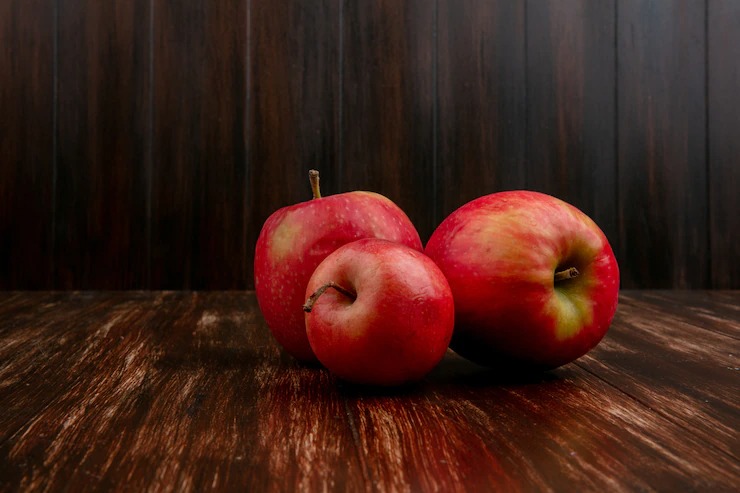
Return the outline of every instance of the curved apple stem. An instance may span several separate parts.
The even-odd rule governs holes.
[[[357,298],[356,294],[352,292],[332,281],[325,284],[320,287],[311,295],[303,306],[303,310],[307,313],[310,313],[314,305],[320,296],[329,288],[333,288],[349,298],[353,301]]]
[[[580,272],[574,267],[562,271],[556,272],[554,276],[554,281],[557,282],[569,279],[574,278],[580,275]]]
[[[317,199],[321,198],[320,188],[319,183],[319,171],[312,169],[309,172],[309,178],[312,190],[313,195],[313,199]]]

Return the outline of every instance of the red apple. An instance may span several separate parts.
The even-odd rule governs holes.
[[[419,380],[431,370],[444,356],[452,334],[454,319],[454,303],[447,280],[433,261],[417,250],[384,240],[364,239],[343,246],[327,257],[311,276],[306,292],[306,329],[311,347],[322,364],[342,379],[361,384],[391,386]]]
[[[261,311],[276,340],[294,357],[305,362],[317,361],[307,339],[302,307],[307,283],[314,270],[324,258],[342,245],[363,238],[373,237],[398,242],[421,251],[422,246],[418,233],[405,213],[389,199],[377,193],[358,191],[322,197],[319,190],[318,172],[311,170],[310,175],[314,196],[313,200],[282,208],[273,213],[264,224],[256,244],[254,270],[256,294]]]
[[[619,284],[618,266],[607,238],[595,223],[580,210],[552,196],[530,191],[509,191],[480,197],[459,208],[443,221],[430,238],[425,251],[440,267],[449,281],[455,301],[456,323],[451,347],[462,356],[485,366],[516,365],[541,369],[555,368],[578,358],[595,346],[606,334],[616,310]]]

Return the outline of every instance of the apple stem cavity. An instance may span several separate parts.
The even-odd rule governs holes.
[[[554,281],[557,282],[577,277],[581,274],[575,267],[571,267],[562,271],[556,272],[554,276]]]
[[[320,188],[319,181],[319,171],[312,169],[309,172],[309,178],[313,195],[313,199],[317,199],[321,198]]]
[[[353,301],[357,298],[356,294],[347,289],[332,281],[325,284],[320,287],[311,295],[303,306],[304,312],[309,313],[312,311],[313,306],[321,295],[328,289],[332,288],[338,291],[349,298]]]

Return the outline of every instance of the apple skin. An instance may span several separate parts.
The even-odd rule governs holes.
[[[315,362],[316,358],[311,349],[306,334],[303,307],[307,282],[315,269],[324,258],[342,245],[363,238],[372,237],[385,239],[403,244],[421,251],[422,244],[418,233],[405,213],[389,199],[377,193],[361,191],[355,191],[314,199],[277,210],[266,221],[257,240],[254,265],[255,290],[260,309],[274,337],[285,350],[297,359],[304,362]]]
[[[464,205],[447,217],[434,232],[424,252],[437,263],[449,281],[455,301],[456,323],[451,348],[461,355],[481,365],[492,367],[514,367],[538,370],[552,369],[577,359],[598,344],[608,330],[616,310],[619,286],[618,265],[605,235],[589,217],[573,206],[552,196],[532,191],[508,191],[483,196]],[[581,273],[576,277],[555,283],[554,273],[574,266]]]
[[[445,354],[452,334],[454,322],[454,302],[448,282],[435,263],[421,252],[399,244],[377,239],[364,239],[343,246],[330,255],[319,265],[309,281],[306,293],[307,300],[325,283],[334,282],[356,296],[355,300],[336,290],[328,289],[316,299],[311,311],[305,315],[308,338],[316,356],[323,365],[342,379],[359,384],[382,386],[392,386],[418,381],[436,366]]]

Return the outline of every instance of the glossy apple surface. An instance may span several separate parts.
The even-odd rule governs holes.
[[[327,257],[318,267],[311,277],[306,291],[307,305],[311,305],[311,312],[306,314],[306,329],[311,346],[321,363],[341,378],[355,383],[388,386],[417,381],[429,372],[444,356],[452,334],[454,319],[454,303],[447,280],[434,262],[419,251],[391,242],[373,239],[365,239],[343,246]],[[325,288],[330,282],[335,287]]]
[[[619,284],[618,266],[607,238],[596,224],[577,208],[549,195],[528,191],[512,191],[492,194],[471,201],[448,216],[431,236],[425,251],[439,266],[449,281],[455,301],[456,323],[451,347],[461,355],[482,365],[498,367],[513,364],[540,369],[555,368],[578,358],[595,346],[606,334],[616,310]],[[573,268],[578,272],[576,277],[568,278]]]
[[[318,190],[318,177],[314,176],[314,199],[278,210],[269,217],[263,227],[256,244],[254,267],[255,289],[260,309],[273,335],[289,354],[304,362],[317,361],[307,339],[302,305],[305,301],[306,286],[311,275],[320,262],[340,246],[359,239],[371,237],[385,239],[403,244],[421,251],[422,246],[418,233],[405,213],[389,199],[376,193],[357,191],[323,197]]]

